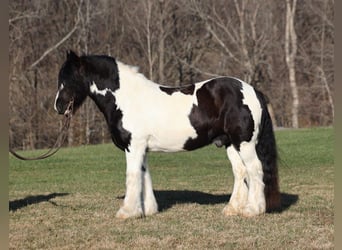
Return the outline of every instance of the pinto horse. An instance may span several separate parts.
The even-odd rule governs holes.
[[[125,152],[127,166],[126,171],[126,191],[123,204],[115,216],[119,218],[138,217],[158,213],[158,207],[153,191],[151,178],[147,162],[147,152],[152,151],[172,152],[193,150],[213,143],[220,147],[224,146],[233,169],[234,183],[232,194],[228,204],[224,207],[223,212],[226,216],[234,215],[255,216],[278,208],[280,204],[280,197],[278,179],[276,144],[271,120],[264,95],[245,82],[231,77],[219,77],[181,87],[168,87],[159,85],[149,80],[134,67],[122,63],[109,56],[99,55],[86,55],[80,56],[68,50],[66,60],[60,70],[58,78],[58,90],[55,100],[55,109],[60,115],[69,112],[68,105],[73,99],[73,113],[81,105],[88,95],[94,101],[106,119],[114,144]]]

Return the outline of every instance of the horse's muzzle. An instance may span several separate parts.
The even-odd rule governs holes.
[[[63,114],[67,111],[66,110],[63,104],[59,102],[57,102],[55,106],[55,110],[59,113],[57,114]]]
[[[60,114],[65,114],[63,115],[67,116],[73,113],[73,107],[74,101],[72,98],[67,105],[66,105],[62,103],[57,100],[55,107],[55,108],[59,115]]]

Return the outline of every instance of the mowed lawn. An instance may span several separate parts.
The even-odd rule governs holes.
[[[315,128],[313,129],[285,130],[276,132],[279,155],[279,171],[283,205],[281,211],[252,218],[236,217],[224,217],[221,212],[227,202],[232,191],[233,181],[231,168],[224,149],[211,146],[196,151],[183,153],[150,153],[149,161],[155,193],[161,213],[141,219],[118,220],[114,217],[122,202],[125,189],[125,156],[111,144],[62,149],[54,156],[45,160],[26,162],[10,157],[9,185],[10,249],[334,249],[334,157],[333,153],[334,137],[332,128]],[[26,155],[37,155],[42,151],[26,152]]]

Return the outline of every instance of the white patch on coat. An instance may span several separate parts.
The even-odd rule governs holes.
[[[90,92],[94,94],[99,94],[105,96],[107,92],[108,91],[112,93],[113,95],[113,93],[110,89],[106,88],[101,90],[99,90],[95,82],[92,82],[91,86],[90,84]]]
[[[56,103],[57,105],[57,100],[59,96],[60,91],[64,88],[64,84],[62,83],[59,88],[55,98],[54,107],[55,111],[59,111],[57,109]]]
[[[243,95],[243,103],[248,106],[251,112],[254,122],[254,130],[252,138],[252,142],[253,141],[257,142],[257,138],[259,131],[259,127],[261,120],[262,113],[262,109],[259,100],[256,95],[254,88],[250,85],[240,80],[242,84],[242,89],[241,91]]]
[[[190,122],[189,115],[196,100],[194,100],[196,95],[187,95],[180,92],[175,92],[170,95],[160,90],[159,85],[147,79],[142,74],[138,73],[130,67],[117,61],[120,78],[120,88],[114,93],[118,107],[123,112],[123,127],[132,133],[133,139],[134,137],[147,139],[147,146],[150,151],[155,151],[174,152],[183,150],[184,143],[190,138],[196,138],[197,134]]]

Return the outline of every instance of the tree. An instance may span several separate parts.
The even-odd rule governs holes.
[[[298,128],[298,113],[299,101],[298,90],[296,80],[296,66],[295,62],[297,51],[297,37],[295,29],[294,20],[297,0],[286,0],[286,11],[285,44],[285,56],[289,74],[289,80],[292,96],[292,127]]]

